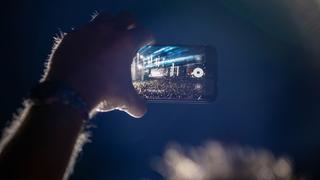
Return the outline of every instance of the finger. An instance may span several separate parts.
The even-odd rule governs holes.
[[[133,87],[133,85],[130,91],[130,92],[123,100],[122,104],[119,108],[119,110],[124,111],[133,117],[137,118],[141,118],[147,112],[147,108],[145,100],[140,96],[137,93]]]
[[[134,56],[135,56],[138,50],[144,46],[149,45],[154,43],[154,39],[152,34],[147,30],[139,27],[132,30],[127,30],[129,31],[122,32],[121,37],[118,41],[122,48],[127,50],[127,59],[131,65]]]
[[[113,20],[114,21],[115,29],[118,30],[127,30],[134,29],[136,26],[136,22],[135,18],[133,14],[127,11],[124,11],[115,16]]]
[[[155,40],[151,32],[148,30],[144,28],[140,27],[133,29],[129,31],[131,37],[136,50],[137,50],[144,46],[152,44],[156,41]]]

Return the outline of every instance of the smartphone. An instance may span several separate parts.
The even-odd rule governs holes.
[[[131,72],[133,85],[137,92],[149,102],[171,102],[194,103],[208,103],[214,101],[217,93],[216,83],[217,79],[216,65],[217,61],[217,57],[215,48],[208,46],[203,46],[199,45],[195,46],[191,45],[147,45],[138,50],[133,60],[131,67]]]

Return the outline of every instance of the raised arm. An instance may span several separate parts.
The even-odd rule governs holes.
[[[56,180],[66,178],[72,168],[76,155],[87,136],[82,133],[88,113],[96,108],[99,103],[104,100],[108,102],[110,110],[117,109],[124,111],[134,117],[142,117],[146,111],[145,103],[136,93],[131,82],[130,65],[136,49],[151,41],[151,35],[137,25],[130,14],[123,13],[116,16],[105,14],[100,14],[89,23],[57,39],[52,51],[45,74],[39,85],[26,102],[26,107],[21,115],[6,130],[0,144],[0,179],[49,180]]]

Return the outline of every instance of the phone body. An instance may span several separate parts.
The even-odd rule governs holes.
[[[205,45],[147,45],[138,50],[133,60],[131,67],[131,72],[133,85],[137,92],[149,102],[184,103],[209,103],[215,100],[217,92],[217,73],[216,69],[217,59],[217,54],[215,48]]]

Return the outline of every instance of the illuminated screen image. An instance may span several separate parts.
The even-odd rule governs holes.
[[[133,61],[131,68],[132,78],[133,84],[138,93],[149,100],[168,100],[191,101],[207,101],[209,92],[208,83],[208,69],[206,66],[206,48],[202,46],[153,46],[149,45],[142,48],[138,51]]]

